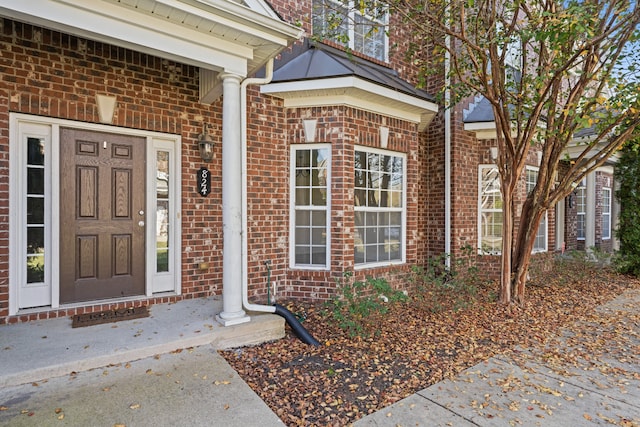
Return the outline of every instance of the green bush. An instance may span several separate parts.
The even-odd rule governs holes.
[[[431,311],[437,312],[450,308],[457,310],[467,307],[476,301],[478,290],[481,282],[478,276],[478,269],[476,263],[475,250],[468,245],[462,248],[462,255],[456,258],[448,254],[443,254],[442,256],[430,259],[426,267],[413,267],[413,280],[416,285],[416,291],[415,301]],[[449,268],[445,265],[449,258]]]
[[[337,322],[339,327],[344,330],[351,336],[367,336],[377,314],[385,314],[392,304],[408,300],[406,294],[393,288],[384,278],[373,278],[369,277],[364,281],[353,280],[353,273],[345,272],[342,278],[337,280],[337,293],[326,305],[332,318]]]
[[[621,206],[618,228],[616,233],[620,241],[620,249],[614,260],[619,270],[624,273],[640,276],[640,221],[637,216],[640,211],[640,138],[635,138],[622,149],[622,154],[616,167],[615,178],[619,184],[616,194]]]

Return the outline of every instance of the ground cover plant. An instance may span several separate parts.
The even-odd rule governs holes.
[[[416,269],[412,289],[406,298],[396,297],[384,310],[372,309],[361,316],[364,307],[378,307],[379,300],[365,300],[361,306],[353,289],[362,290],[368,282],[362,282],[348,289],[348,298],[337,305],[292,303],[287,306],[304,318],[303,326],[323,345],[316,347],[304,344],[288,330],[284,339],[258,346],[229,350],[220,352],[251,387],[288,426],[343,426],[395,402],[495,355],[508,353],[523,347],[553,353],[549,347],[560,328],[581,321],[611,322],[606,316],[595,320],[595,308],[630,288],[640,288],[640,281],[596,264],[592,264],[577,256],[556,261],[554,269],[538,279],[532,278],[526,302],[519,306],[504,306],[496,302],[497,283],[470,283],[468,274],[453,278]],[[576,338],[585,333],[585,341],[595,345],[587,330],[575,329]],[[356,315],[345,322],[344,307],[351,307]],[[380,288],[381,282],[372,280],[368,284]],[[371,295],[363,291],[360,296]]]

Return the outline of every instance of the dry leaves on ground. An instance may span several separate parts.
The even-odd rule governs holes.
[[[291,303],[290,310],[305,313],[304,327],[323,344],[320,348],[304,344],[288,330],[285,338],[272,343],[220,352],[249,385],[288,426],[343,426],[382,408],[493,356],[519,347],[538,348],[553,353],[545,344],[551,342],[561,328],[578,321],[607,321],[594,318],[597,307],[628,289],[640,287],[638,280],[600,269],[585,270],[582,263],[576,267],[564,266],[562,271],[545,276],[545,284],[530,282],[526,304],[516,310],[508,310],[492,301],[490,296],[497,291],[497,284],[480,288],[476,301],[458,310],[454,310],[455,300],[439,301],[435,310],[433,300],[417,293],[407,302],[392,306],[386,314],[370,319],[369,336],[352,337],[337,327],[321,304]],[[606,343],[602,340],[586,339],[593,353]]]

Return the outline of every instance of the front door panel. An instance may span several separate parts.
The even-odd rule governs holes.
[[[145,138],[70,129],[62,129],[60,141],[60,186],[61,190],[60,211],[60,303],[68,303],[140,295],[145,294],[145,211]]]

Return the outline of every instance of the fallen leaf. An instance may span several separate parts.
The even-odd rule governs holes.
[[[134,403],[129,406],[130,409],[138,409],[142,406],[138,403]]]

